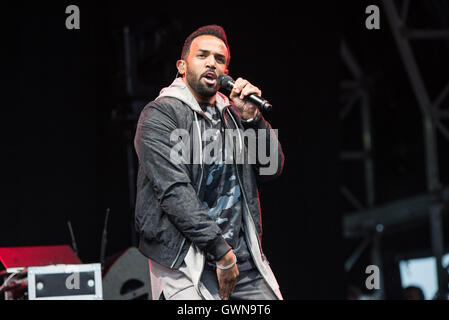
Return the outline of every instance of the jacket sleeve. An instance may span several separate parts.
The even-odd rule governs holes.
[[[266,121],[262,115],[258,120],[251,122],[240,121],[244,129],[251,129],[256,131],[256,142],[257,140],[256,148],[251,149],[250,147],[248,151],[256,154],[252,156],[257,160],[253,167],[256,173],[256,178],[260,181],[264,182],[275,179],[280,176],[283,170],[284,162],[284,156],[281,145],[278,139],[277,134],[272,128],[270,124]],[[263,143],[266,145],[260,150]]]
[[[160,105],[156,102],[153,102],[142,111],[138,123],[134,142],[139,161],[145,173],[152,185],[161,208],[167,215],[169,219],[184,236],[194,243],[202,250],[210,255],[213,259],[218,260],[231,249],[221,234],[221,230],[216,223],[208,214],[202,205],[193,186],[185,164],[178,164],[170,159],[170,153],[176,142],[169,141],[172,131],[178,128],[176,117],[170,105]]]

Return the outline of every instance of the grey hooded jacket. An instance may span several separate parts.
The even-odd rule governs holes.
[[[189,142],[201,141],[204,128],[205,114],[184,82],[179,77],[169,87],[162,90],[158,98],[146,106],[141,113],[138,123],[135,139],[135,146],[139,161],[135,218],[136,229],[139,234],[139,249],[146,257],[168,268],[179,269],[184,261],[196,270],[192,270],[191,278],[197,288],[205,258],[205,251],[218,260],[231,249],[224,239],[220,229],[214,220],[209,217],[197,195],[200,189],[203,176],[202,156],[196,161],[197,153],[194,147],[190,149],[191,155],[189,164],[173,161],[172,152],[178,141],[173,141],[171,135],[176,130],[182,129],[189,133]],[[284,157],[275,132],[263,117],[256,121],[248,123],[242,122],[228,98],[220,93],[216,95],[216,106],[222,114],[226,128],[239,129],[234,154],[239,153],[256,159],[256,163],[236,164],[238,180],[243,194],[244,210],[243,216],[247,243],[255,264],[277,295],[281,297],[276,280],[262,251],[261,244],[262,228],[257,186],[257,180],[264,181],[277,177],[282,173]],[[249,147],[242,130],[251,128],[265,132],[265,140],[257,143],[266,143],[266,150],[272,153],[271,162],[262,164],[257,156],[257,149]],[[275,166],[274,170],[268,170],[269,174],[262,172],[269,166],[273,166],[273,161]]]

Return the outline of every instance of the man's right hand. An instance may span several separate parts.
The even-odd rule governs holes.
[[[216,271],[218,280],[219,288],[219,293],[223,300],[229,300],[229,297],[233,291],[237,282],[237,278],[239,274],[237,263],[231,268],[226,270],[222,270],[216,267]],[[222,266],[226,266],[231,265],[234,261],[234,254],[232,250],[231,250],[223,256],[217,263],[218,265]]]

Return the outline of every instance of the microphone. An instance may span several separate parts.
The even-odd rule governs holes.
[[[249,95],[244,98],[255,104],[260,110],[265,111],[270,111],[272,107],[272,105],[266,100],[259,96],[255,94],[251,94]],[[234,88],[235,84],[234,80],[229,76],[225,74],[221,74],[220,76],[219,74],[217,81],[219,85],[229,91],[230,91]]]

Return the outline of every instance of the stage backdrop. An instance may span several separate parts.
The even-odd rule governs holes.
[[[71,220],[82,262],[99,262],[101,235],[106,209],[110,207],[107,256],[135,244],[132,229],[132,205],[130,201],[129,177],[135,174],[129,164],[127,150],[134,122],[123,117],[155,98],[158,90],[171,82],[176,74],[175,63],[180,54],[183,40],[193,29],[206,24],[221,24],[227,31],[232,54],[230,73],[233,77],[245,77],[259,87],[275,109],[265,116],[278,131],[285,155],[285,166],[282,178],[259,186],[264,230],[263,247],[286,299],[319,298],[343,298],[343,255],[340,212],[338,200],[339,170],[338,166],[339,132],[336,107],[339,23],[330,4],[320,5],[304,4],[285,6],[278,5],[236,9],[211,7],[177,10],[129,1],[121,3],[79,2],[81,13],[81,30],[65,29],[65,9],[69,2],[11,7],[10,46],[12,107],[8,109],[8,152],[11,163],[7,171],[9,194],[3,202],[4,210],[0,246],[71,244],[67,223]],[[136,37],[154,39],[155,34],[161,35],[162,55],[136,43],[136,54],[143,58],[137,71],[141,83],[147,91],[139,92],[140,105],[130,106],[132,99],[126,100],[121,61],[123,51],[119,40],[125,25]],[[145,60],[142,51],[153,57],[153,61]]]

